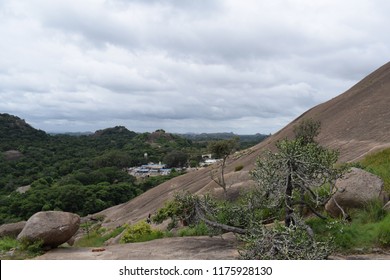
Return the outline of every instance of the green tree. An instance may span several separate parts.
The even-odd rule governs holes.
[[[315,137],[317,137],[320,132],[321,122],[310,118],[308,119],[303,119],[299,124],[294,126],[294,130],[295,138],[297,139],[301,139],[301,140],[304,145],[315,142]]]
[[[334,168],[338,158],[338,152],[324,148],[315,141],[315,137],[319,134],[321,123],[312,119],[303,119],[299,124],[294,127],[295,139],[289,140],[285,139],[276,143],[277,153],[266,152],[264,156],[258,159],[256,167],[252,174],[258,185],[258,192],[261,197],[265,198],[264,203],[268,204],[268,208],[279,207],[285,207],[285,225],[290,226],[294,221],[296,214],[295,207],[298,206],[299,210],[299,216],[303,215],[304,206],[308,208],[317,216],[322,217],[314,208],[325,205],[330,196],[335,180],[341,175],[342,170]],[[328,186],[328,190],[323,191],[325,186]]]
[[[99,168],[106,167],[116,167],[121,168],[130,166],[131,160],[131,158],[126,154],[122,151],[118,150],[114,150],[106,152],[104,154],[94,159],[94,165]]]
[[[257,184],[256,194],[258,195],[258,200],[265,204],[268,209],[285,207],[285,225],[289,226],[294,223],[295,217],[297,213],[296,206],[306,206],[316,215],[321,216],[314,208],[321,206],[329,199],[335,179],[340,175],[340,170],[333,167],[338,157],[338,153],[324,148],[315,143],[304,144],[303,140],[300,138],[292,140],[282,140],[276,144],[278,149],[277,153],[267,152],[257,162],[252,174]],[[324,192],[324,186],[328,186],[328,190]],[[298,214],[302,215],[302,210]]]
[[[179,151],[174,151],[170,152],[165,156],[163,161],[167,166],[168,167],[172,168],[173,167],[185,167],[187,164],[188,159],[188,155],[186,153]]]

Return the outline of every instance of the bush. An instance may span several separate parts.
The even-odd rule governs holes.
[[[235,168],[235,172],[241,171],[244,167],[243,165],[237,165]]]
[[[22,239],[21,241],[20,239],[20,247],[19,247],[22,251],[26,251],[32,255],[38,255],[42,253],[43,251],[43,240],[30,241],[26,239]]]
[[[149,224],[144,221],[141,221],[137,223],[126,227],[126,230],[121,239],[121,243],[126,243],[143,242],[164,237],[164,233],[162,231],[158,230],[153,230]]]

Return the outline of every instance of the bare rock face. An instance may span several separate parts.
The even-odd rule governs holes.
[[[23,155],[20,151],[16,150],[11,150],[4,152],[5,159],[8,160],[15,160],[19,159],[24,156]]]
[[[1,225],[0,228],[0,238],[7,236],[12,237],[17,237],[23,229],[26,223],[26,221],[21,221],[21,222],[6,224]]]
[[[336,192],[325,206],[326,211],[334,217],[342,216],[342,212],[340,207],[345,211],[354,208],[360,208],[373,199],[379,199],[386,203],[386,195],[383,189],[384,183],[382,179],[373,174],[358,168],[351,168],[351,170],[342,177],[336,181]]]
[[[67,212],[55,211],[47,211],[45,212],[39,212],[33,215],[27,222],[21,233],[16,237],[19,239],[27,239],[31,241],[42,240],[45,247],[49,247],[54,248],[66,242],[76,233],[79,228],[80,224],[80,217],[75,214]]]

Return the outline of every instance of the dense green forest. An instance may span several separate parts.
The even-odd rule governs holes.
[[[58,134],[50,135],[43,131],[35,129],[18,117],[7,114],[0,114],[0,224],[26,219],[36,212],[43,210],[59,210],[75,212],[83,216],[127,201],[162,182],[180,174],[176,171],[167,176],[158,176],[138,180],[123,170],[127,167],[137,166],[150,162],[162,162],[171,167],[196,166],[201,159],[201,155],[208,152],[207,147],[210,141],[226,138],[213,136],[208,139],[206,134],[197,139],[181,135],[173,134],[160,130],[150,133],[136,133],[122,126],[104,129],[88,135],[78,134]],[[240,149],[256,144],[266,137],[263,134],[252,137],[244,137]],[[29,190],[23,193],[16,191],[21,186],[30,186]]]

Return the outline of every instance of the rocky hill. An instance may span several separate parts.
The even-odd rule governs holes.
[[[103,130],[97,130],[94,134],[93,132],[92,137],[106,137],[121,136],[125,136],[129,138],[130,139],[136,136],[138,134],[134,132],[127,129],[126,127],[122,126],[116,126],[112,128],[101,129]]]
[[[0,140],[1,138],[0,147],[0,151],[5,151],[17,148],[18,146],[23,144],[28,143],[32,140],[36,140],[45,141],[48,136],[44,131],[35,129],[24,120],[18,117],[4,113],[0,113]]]
[[[310,118],[321,121],[321,132],[317,139],[322,145],[340,151],[339,161],[344,162],[355,161],[369,153],[390,146],[390,86],[390,63],[387,63],[342,94],[307,111],[281,130],[256,146],[240,152],[230,157],[226,168],[227,184],[231,185],[230,192],[234,192],[238,187],[245,187],[253,183],[250,179],[249,171],[253,168],[256,160],[263,151],[274,148],[275,141],[292,136],[294,126],[303,119]],[[127,203],[107,209],[101,212],[105,217],[105,226],[114,227],[126,223],[131,223],[145,218],[160,207],[178,191],[188,191],[194,193],[200,193],[211,192],[216,194],[220,191],[211,180],[210,171],[216,167],[210,167],[201,169],[173,179],[154,188]],[[243,166],[242,170],[238,172],[234,171],[236,166]]]

